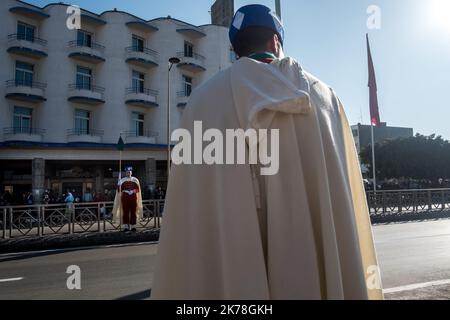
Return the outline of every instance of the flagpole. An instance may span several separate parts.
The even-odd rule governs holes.
[[[377,190],[376,177],[376,171],[375,154],[374,135],[374,127],[372,123],[371,124],[371,136],[372,154],[372,159],[373,177],[373,182],[374,192],[378,191]]]

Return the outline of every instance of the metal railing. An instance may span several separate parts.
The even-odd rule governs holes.
[[[130,137],[144,137],[155,138],[159,136],[159,133],[157,132],[146,130],[140,132],[135,130],[133,131],[125,131],[124,133],[125,137],[129,138]]]
[[[158,59],[158,57],[159,53],[156,51],[146,47],[132,46],[130,46],[125,48],[126,52],[130,53],[131,52],[140,52],[148,55],[153,57],[154,59]]]
[[[9,128],[4,128],[3,131],[4,134],[20,134],[37,135],[41,135],[45,134],[46,130],[45,129],[26,127],[7,127]]]
[[[60,204],[0,207],[0,233],[2,238],[15,238],[27,236],[32,236],[37,237],[54,234],[69,234],[91,232],[97,232],[120,231],[120,221],[114,221],[114,217],[112,216],[113,202],[98,202],[100,203]],[[161,219],[164,208],[164,200],[147,200],[143,202],[143,214],[137,225],[138,229],[159,229],[161,224]]]
[[[126,94],[143,94],[151,96],[157,97],[159,93],[159,91],[146,88],[132,87],[130,88],[126,88]]]
[[[366,193],[369,210],[372,221],[396,220],[400,219],[419,218],[423,219],[445,217],[450,216],[450,189],[407,189],[405,190],[373,191],[367,191]]]
[[[104,131],[103,130],[89,129],[73,128],[75,129],[68,129],[67,131],[67,135],[70,136],[83,136],[81,135],[88,136],[102,136],[104,135]]]
[[[31,37],[25,34],[11,34],[9,35],[8,36],[8,41],[11,42],[17,40],[21,40],[39,44],[39,45],[46,46],[48,41],[34,36],[31,36]]]
[[[73,40],[68,42],[68,48],[87,47],[95,50],[104,51],[105,47],[104,46],[97,43],[90,41],[92,42],[81,40]]]
[[[79,84],[71,84],[70,83],[69,88],[71,91],[80,90],[85,90],[100,93],[104,93],[105,89],[105,88],[98,86],[89,84],[81,83]]]
[[[201,62],[202,63],[204,63],[206,58],[203,56],[197,53],[193,52],[192,54],[188,54],[184,52],[177,52],[177,57],[182,59],[185,58],[192,58]]]
[[[181,90],[183,91],[178,91],[177,94],[178,97],[181,98],[185,97],[189,97],[190,95],[189,96],[185,90]]]
[[[44,90],[47,86],[47,84],[45,83],[27,80],[21,79],[17,79],[13,80],[7,80],[6,82],[6,86],[7,88],[14,87],[19,87],[23,86],[25,87],[36,88]]]

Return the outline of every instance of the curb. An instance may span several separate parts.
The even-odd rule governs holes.
[[[115,232],[93,233],[86,233],[62,235],[55,235],[40,237],[31,237],[12,239],[4,239],[0,240],[0,254],[11,253],[18,253],[36,251],[58,249],[71,249],[80,247],[95,246],[148,242],[156,242],[159,238],[159,229],[154,229],[132,233]]]

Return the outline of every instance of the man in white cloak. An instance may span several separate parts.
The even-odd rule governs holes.
[[[230,29],[230,40],[239,58],[232,67],[219,73],[193,92],[183,117],[181,127],[193,133],[194,121],[202,121],[204,130],[215,128],[224,133],[228,129],[279,129],[279,169],[277,174],[262,176],[256,165],[204,165],[188,164],[174,165],[169,182],[152,291],[152,299],[358,299],[383,299],[382,290],[365,193],[357,154],[352,135],[342,104],[331,88],[301,68],[297,61],[283,55],[284,30],[278,17],[265,6],[251,5],[238,9]]]

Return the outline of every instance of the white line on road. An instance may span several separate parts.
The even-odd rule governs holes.
[[[25,279],[22,277],[17,277],[17,278],[1,279],[0,278],[0,283],[4,282],[8,282],[19,281]]]
[[[450,284],[450,279],[445,279],[447,280],[441,280],[429,282],[414,284],[397,287],[383,290],[384,293],[387,294],[396,293],[406,291],[410,291],[429,287],[446,285]]]

